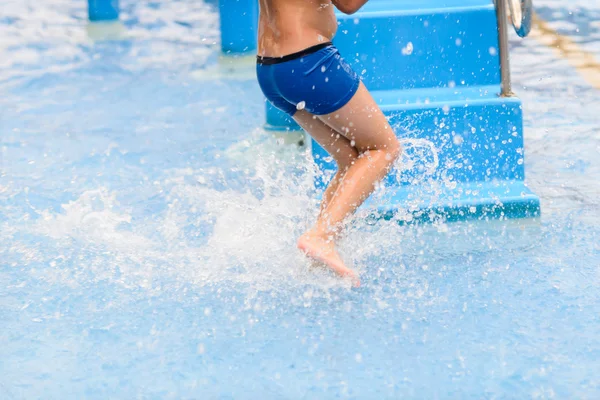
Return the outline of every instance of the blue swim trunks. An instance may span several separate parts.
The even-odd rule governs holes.
[[[304,109],[312,114],[323,115],[337,111],[349,102],[356,92],[360,83],[360,78],[340,55],[338,50],[330,41],[309,48],[302,51],[281,57],[257,57],[257,75],[259,84],[266,98],[277,108],[292,116],[298,110]]]

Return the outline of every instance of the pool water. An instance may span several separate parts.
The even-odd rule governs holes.
[[[392,221],[369,224],[358,214],[340,243],[343,256],[360,272],[364,286],[357,290],[311,266],[295,249],[295,238],[314,220],[318,206],[311,186],[314,171],[304,147],[263,132],[264,100],[254,79],[229,79],[213,73],[218,59],[218,16],[213,5],[196,1],[146,2],[121,1],[128,40],[94,43],[87,38],[85,2],[8,0],[0,22],[0,399],[133,398],[147,399],[480,398],[598,398],[600,394],[600,146],[600,94],[553,51],[530,39],[511,38],[514,88],[524,103],[527,183],[543,202],[540,220],[400,226]],[[600,58],[600,6],[591,1],[537,0],[539,15]]]

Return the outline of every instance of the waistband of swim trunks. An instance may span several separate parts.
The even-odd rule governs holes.
[[[270,65],[277,64],[292,60],[306,56],[316,52],[329,46],[333,46],[333,42],[325,42],[310,47],[295,53],[294,53],[280,57],[269,57],[257,56],[257,63],[263,65]]]

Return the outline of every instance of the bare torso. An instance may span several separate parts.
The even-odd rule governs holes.
[[[337,31],[337,20],[334,13],[334,7],[330,0],[260,0],[260,11],[258,39],[258,52],[259,56],[279,57],[296,52],[317,44],[331,40]]]

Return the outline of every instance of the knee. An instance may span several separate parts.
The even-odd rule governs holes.
[[[373,150],[374,152],[375,150],[379,157],[385,157],[389,164],[393,164],[400,156],[402,152],[402,147],[398,139],[395,135],[385,135],[388,136],[377,141],[379,142],[370,146],[366,146],[358,149],[359,156],[368,155],[374,156]]]
[[[343,152],[341,150],[335,158],[336,163],[339,171],[346,171],[358,158],[360,154],[356,148],[350,148]]]
[[[390,164],[392,164],[399,158],[402,153],[402,147],[397,137],[394,136],[393,138],[390,138],[389,143],[387,143],[384,149],[386,153],[386,157],[390,162]]]

